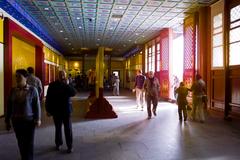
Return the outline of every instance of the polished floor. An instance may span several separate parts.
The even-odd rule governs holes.
[[[224,121],[221,116],[211,113],[209,114],[205,123],[201,123],[189,121],[180,123],[177,114],[177,105],[165,102],[159,102],[158,107],[157,116],[149,120],[146,119],[147,115],[146,108],[142,111],[136,108],[135,100],[133,94],[128,91],[122,91],[121,96],[111,96],[110,92],[106,96],[107,99],[113,106],[118,115],[117,119],[88,120],[81,118],[83,115],[86,95],[81,94],[73,98],[74,106],[73,123],[74,145],[74,152],[70,154],[66,154],[66,144],[61,151],[55,151],[54,146],[54,129],[52,120],[43,113],[43,125],[36,129],[35,140],[35,160],[236,160],[240,159],[240,129],[239,120],[234,120],[231,122]],[[14,133],[5,131],[3,125],[3,119],[0,119],[0,160],[15,160],[19,159],[19,153]]]

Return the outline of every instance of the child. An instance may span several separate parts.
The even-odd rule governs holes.
[[[188,120],[187,119],[187,114],[186,107],[188,103],[186,98],[188,94],[188,90],[190,90],[184,86],[184,82],[181,82],[179,87],[176,90],[177,96],[178,94],[177,99],[178,108],[179,118],[180,122],[182,119],[182,111],[184,116],[184,121]]]

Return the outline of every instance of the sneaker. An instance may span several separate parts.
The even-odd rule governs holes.
[[[147,119],[151,119],[151,115],[150,117],[149,115]]]
[[[68,148],[67,151],[67,153],[72,153],[73,152],[73,148]]]
[[[156,111],[155,109],[153,112],[154,116],[157,116]]]
[[[56,148],[57,151],[60,151],[62,147],[61,145],[57,145]]]

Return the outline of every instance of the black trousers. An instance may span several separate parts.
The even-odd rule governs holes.
[[[59,146],[63,144],[62,135],[62,123],[64,126],[64,130],[66,142],[68,148],[71,149],[72,147],[72,143],[73,139],[72,134],[72,126],[71,119],[70,115],[66,116],[53,116],[55,127],[55,142],[56,146]]]
[[[182,114],[183,112],[184,120],[188,119],[187,118],[187,114],[186,105],[185,104],[181,105],[183,104],[178,104],[178,109],[179,119],[182,120]]]
[[[33,120],[12,120],[13,126],[17,140],[19,149],[20,151],[21,156],[21,160],[33,160],[33,156],[34,142],[34,138],[35,124]]]
[[[146,97],[147,105],[148,117],[151,117],[152,113],[151,114],[151,104],[153,104],[153,109],[152,110],[155,111],[156,111],[158,102],[158,98],[154,96],[147,95]]]

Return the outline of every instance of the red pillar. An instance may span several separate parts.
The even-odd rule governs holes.
[[[159,77],[161,89],[160,92],[160,97],[164,98],[165,99],[169,99],[169,90],[170,86],[169,77],[169,55],[171,51],[172,45],[172,29],[168,28],[167,28],[160,31],[160,49],[161,54],[160,59],[161,63],[160,72],[160,77]]]
[[[187,87],[190,88],[194,79],[195,71],[195,64],[196,46],[196,21],[195,14],[194,14],[185,19],[184,22],[184,68],[183,79]]]

